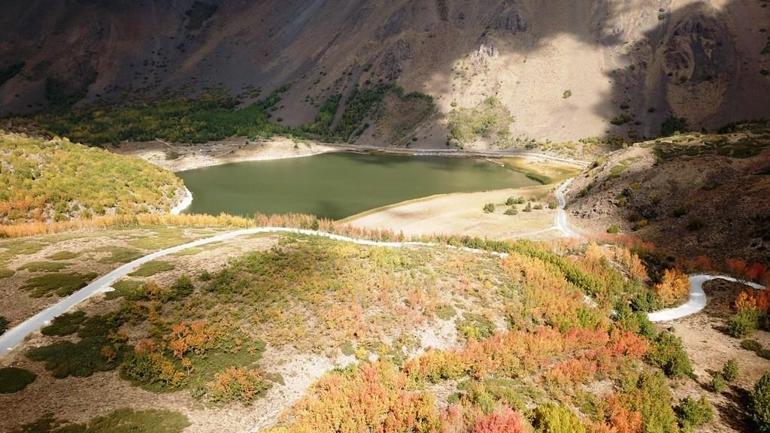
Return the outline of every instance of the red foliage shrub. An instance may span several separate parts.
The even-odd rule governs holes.
[[[525,433],[529,431],[523,418],[519,413],[504,405],[503,407],[490,414],[479,417],[476,421],[472,431],[474,433]]]

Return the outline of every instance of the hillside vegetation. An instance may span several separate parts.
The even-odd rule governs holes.
[[[118,144],[123,141],[149,141],[158,139],[178,143],[205,143],[230,137],[267,138],[277,134],[291,137],[343,142],[354,141],[372,124],[380,125],[393,135],[392,144],[402,143],[435,109],[432,97],[418,93],[405,94],[401,88],[390,85],[374,85],[356,89],[344,106],[340,107],[341,94],[332,95],[319,105],[319,111],[314,121],[298,126],[283,125],[284,119],[275,114],[288,87],[282,87],[266,97],[247,105],[242,104],[241,99],[218,92],[208,92],[195,98],[176,97],[149,101],[136,101],[119,105],[106,105],[100,104],[78,109],[57,110],[32,116],[7,119],[6,124],[16,129],[29,130],[66,137],[89,145]],[[338,109],[341,114],[338,122],[334,121]],[[391,104],[383,104],[386,98],[390,98]],[[398,122],[397,116],[407,117]]]
[[[59,138],[48,140],[0,131],[0,183],[3,187],[0,191],[0,224],[37,221],[58,221],[76,217],[86,217],[108,214],[129,214],[143,212],[167,212],[173,205],[183,185],[177,177],[142,160],[121,156],[99,149],[91,148]]]
[[[644,311],[656,304],[660,291],[649,287],[646,269],[637,256],[623,247],[569,244],[550,246],[524,241],[512,243],[463,238],[444,239],[450,244],[508,253],[507,259],[446,248],[387,249],[295,235],[264,235],[251,240],[261,246],[247,252],[235,253],[224,245],[166,258],[158,273],[137,273],[114,285],[116,290],[81,310],[63,315],[42,330],[43,339],[20,353],[21,366],[40,373],[38,379],[55,394],[69,376],[87,378],[98,372],[114,372],[104,377],[115,388],[127,381],[147,393],[179,391],[213,405],[208,409],[223,432],[252,428],[247,419],[274,432],[338,431],[469,432],[553,431],[548,426],[569,423],[570,431],[660,431],[676,433],[687,419],[678,416],[668,380],[685,380],[693,371],[678,339],[648,323]],[[120,401],[100,387],[79,392],[78,399],[99,400],[101,411],[120,409]],[[47,397],[37,403],[41,410],[63,403]],[[292,407],[280,395],[307,395]],[[223,415],[222,410],[249,413],[243,420]],[[28,389],[23,389],[9,403],[22,405]],[[288,417],[278,419],[276,409],[285,410]],[[29,414],[13,419],[32,421]],[[230,260],[210,261],[228,254]],[[311,388],[306,384],[321,377]]]

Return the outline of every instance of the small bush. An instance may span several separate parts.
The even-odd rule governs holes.
[[[641,412],[645,432],[666,433],[679,433],[678,425],[671,394],[666,378],[659,372],[644,372],[633,380],[627,380],[622,383],[631,410]]]
[[[724,377],[722,373],[716,373],[712,378],[710,386],[713,391],[717,393],[721,393],[725,390],[727,386],[727,382]]]
[[[690,397],[685,397],[675,409],[679,422],[685,431],[690,431],[694,428],[708,423],[712,421],[714,417],[714,410],[710,403],[702,396],[698,401]]]
[[[496,208],[494,204],[492,203],[488,203],[483,206],[483,211],[486,213],[494,213]]]
[[[538,433],[585,433],[586,431],[580,420],[572,411],[565,407],[559,405],[549,404],[547,405],[538,407],[535,412],[534,422]]]
[[[741,348],[754,352],[758,352],[762,350],[763,349],[762,345],[758,341],[751,339],[746,339],[741,341],[740,346]]]
[[[461,335],[470,340],[483,340],[493,335],[496,329],[494,324],[486,317],[479,314],[465,313],[460,321],[457,322],[457,329]]]
[[[12,367],[5,368],[0,368],[0,394],[5,394],[14,393],[22,390],[25,388],[35,380],[37,376],[32,372],[25,369]]]
[[[123,351],[123,346],[115,336],[115,332],[122,322],[115,316],[93,316],[82,321],[78,330],[79,341],[75,343],[68,341],[58,341],[47,346],[43,346],[30,349],[25,355],[31,360],[45,362],[45,368],[50,371],[55,378],[64,378],[69,376],[80,377],[88,377],[96,372],[114,370],[121,362]]]
[[[728,334],[736,338],[742,338],[749,335],[758,328],[759,322],[759,314],[758,310],[749,309],[745,310],[742,310],[736,313],[728,322]]]
[[[0,317],[0,335],[2,335],[7,330],[9,323],[9,322],[5,317],[1,316]]]
[[[129,274],[129,276],[140,277],[147,277],[155,275],[159,273],[169,271],[174,269],[174,265],[171,263],[163,261],[153,261],[141,265],[138,269],[133,272]]]
[[[686,132],[688,131],[687,120],[679,117],[671,116],[664,121],[661,126],[661,136],[670,136],[676,133]]]
[[[93,418],[86,424],[67,424],[48,415],[42,417],[32,423],[24,425],[12,433],[180,433],[191,424],[185,415],[176,412],[161,410],[144,410],[136,411],[129,409],[119,409],[104,416]]]
[[[214,380],[207,385],[208,393],[210,399],[215,402],[226,403],[237,401],[245,404],[249,404],[262,395],[272,386],[262,375],[259,371],[245,368],[230,367],[215,375]]]
[[[632,299],[631,304],[631,308],[635,311],[645,312],[649,312],[658,310],[663,307],[662,303],[661,303],[659,298],[651,291],[644,291],[639,293]]]
[[[518,215],[519,212],[518,211],[515,207],[509,207],[504,213],[505,215],[512,216]]]
[[[189,276],[183,275],[176,280],[169,290],[169,300],[177,301],[185,298],[191,295],[194,290],[195,292],[195,286]]]
[[[448,304],[444,304],[437,307],[435,312],[437,317],[442,320],[446,321],[450,320],[457,314],[455,308]]]
[[[523,210],[525,212],[532,212],[533,208],[532,207],[531,201],[530,203],[529,201]]]
[[[620,232],[620,230],[619,226],[613,224],[608,227],[606,231],[610,234],[616,234]]]
[[[85,312],[81,311],[77,311],[72,313],[66,313],[54,319],[52,323],[48,326],[44,327],[41,331],[42,335],[53,336],[64,336],[72,334],[78,331],[80,325],[86,317]]]
[[[770,432],[770,372],[763,375],[755,385],[753,390],[750,395],[750,410],[753,419],[760,432],[765,433]]]
[[[67,296],[84,287],[92,280],[97,277],[97,273],[78,274],[80,273],[54,273],[52,274],[46,274],[30,278],[23,287],[25,290],[29,290],[32,297],[41,297],[55,294],[62,297]]]
[[[30,272],[56,272],[60,271],[70,265],[70,263],[62,262],[52,262],[39,261],[35,262],[30,262],[19,268],[21,270],[26,270]]]
[[[731,382],[735,381],[738,377],[739,373],[739,368],[737,363],[735,359],[729,359],[725,364],[722,369],[721,373],[724,378],[727,382]]]
[[[651,364],[661,368],[668,377],[680,377],[691,376],[693,372],[689,358],[683,347],[681,339],[669,332],[662,332],[656,337],[652,346],[652,350],[648,354],[648,360]]]

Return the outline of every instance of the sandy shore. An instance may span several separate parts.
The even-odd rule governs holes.
[[[462,151],[458,149],[417,149],[378,147],[340,144],[324,144],[307,140],[300,140],[284,137],[275,137],[268,140],[249,140],[245,138],[234,138],[201,144],[174,144],[159,140],[147,142],[128,142],[108,149],[116,153],[138,157],[158,166],[174,172],[237,162],[273,160],[311,156],[330,152],[379,153],[399,155],[492,158],[517,158],[551,164],[573,166],[586,166],[585,162],[559,156],[521,150],[493,151]]]
[[[542,238],[550,238],[558,235],[553,226],[556,211],[544,206],[544,209],[530,212],[520,212],[516,215],[505,215],[505,202],[510,196],[533,198],[544,204],[551,197],[556,185],[541,186],[470,193],[457,193],[438,195],[401,203],[369,211],[343,220],[353,226],[374,229],[386,229],[410,235],[452,234],[484,237],[494,239],[512,239],[524,236]],[[497,210],[493,213],[484,213],[483,208],[486,203],[494,203]],[[525,205],[519,205],[520,210]]]
[[[237,138],[214,142],[190,145],[172,144],[157,140],[149,142],[129,143],[124,143],[109,150],[117,153],[141,158],[153,164],[171,171],[176,172],[217,165],[239,162],[284,159],[311,156],[331,152],[340,151],[340,148],[307,141],[295,141],[291,139],[282,137],[275,137],[274,139],[259,141]]]

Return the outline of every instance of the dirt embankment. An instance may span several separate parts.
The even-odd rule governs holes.
[[[770,134],[766,128],[756,128],[752,131],[720,135],[684,135],[638,144],[610,155],[576,178],[569,192],[569,209],[573,223],[596,232],[615,231],[632,233],[678,255],[691,258],[704,255],[717,259],[734,258],[770,263],[770,150]]]
[[[337,151],[337,148],[308,141],[295,141],[291,139],[282,137],[276,137],[270,140],[262,141],[256,141],[243,138],[234,138],[222,141],[202,144],[174,144],[159,140],[150,142],[134,143],[125,143],[111,149],[115,153],[139,157],[151,163],[171,171],[176,172],[211,166],[238,162],[268,160],[302,157]]]

